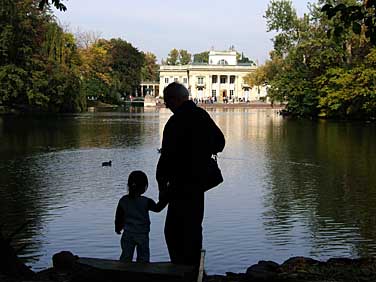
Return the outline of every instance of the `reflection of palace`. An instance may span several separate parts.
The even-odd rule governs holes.
[[[203,101],[209,100],[230,102],[233,101],[250,101],[266,99],[266,87],[251,87],[244,81],[244,77],[249,73],[255,71],[256,67],[251,64],[241,64],[237,62],[236,51],[230,50],[228,51],[209,51],[209,64],[200,63],[200,64],[195,63],[187,65],[162,65],[160,68],[160,80],[159,89],[164,89],[170,83],[175,81],[184,84],[189,90],[191,94],[191,98]]]

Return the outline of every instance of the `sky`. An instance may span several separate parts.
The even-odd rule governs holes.
[[[266,0],[191,0],[187,1],[171,0],[66,0],[62,2],[67,6],[67,12],[54,11],[59,22],[68,28],[68,30],[74,33],[78,30],[83,31],[94,32],[102,38],[122,38],[141,51],[154,53],[157,57],[159,62],[166,58],[171,48],[184,49],[193,54],[211,50],[227,50],[233,45],[238,52],[242,52],[252,60],[261,64],[269,57],[269,53],[273,47],[272,39],[274,34],[266,32],[266,22],[263,17],[270,1]],[[296,9],[299,17],[308,12],[307,3],[315,1],[301,0],[292,0],[293,5]]]

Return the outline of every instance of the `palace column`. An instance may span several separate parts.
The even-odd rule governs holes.
[[[235,92],[237,97],[240,98],[242,98],[242,96],[240,92],[238,91],[239,89],[238,84],[239,86],[239,76],[237,75],[235,75],[234,88],[235,88],[234,91]]]
[[[197,77],[194,75],[192,75],[190,83],[191,83],[191,94],[193,99],[195,98],[199,98],[197,96],[197,90],[196,86],[197,82]]]
[[[217,100],[223,102],[223,99],[219,99],[221,98],[221,87],[220,78],[220,74],[217,74]]]
[[[221,102],[223,102],[223,96],[221,100],[221,83],[220,78],[221,80],[221,75],[219,74],[217,74],[217,100]]]
[[[230,75],[227,75],[227,88],[226,86],[227,90],[227,96],[229,100],[230,98]]]
[[[207,74],[206,77],[206,81],[207,81],[206,85],[207,85],[206,89],[207,95],[206,95],[209,99],[211,96],[211,75]]]

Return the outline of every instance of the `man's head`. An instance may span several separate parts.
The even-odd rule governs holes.
[[[166,107],[168,108],[173,112],[182,105],[183,102],[187,101],[189,97],[189,93],[186,87],[179,83],[175,82],[174,82],[170,84],[163,90],[164,100]]]

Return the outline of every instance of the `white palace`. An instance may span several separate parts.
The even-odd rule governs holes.
[[[184,84],[189,90],[191,95],[191,99],[196,99],[201,102],[212,100],[222,102],[241,102],[262,100],[266,98],[266,87],[255,87],[251,88],[244,80],[245,76],[256,69],[256,66],[249,64],[239,64],[237,61],[237,53],[233,50],[227,51],[209,51],[209,63],[195,63],[187,65],[160,65],[160,73],[159,94],[163,96],[163,89],[170,83],[175,81]]]

